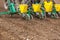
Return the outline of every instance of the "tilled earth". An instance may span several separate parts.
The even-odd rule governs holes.
[[[42,20],[35,18],[32,20],[28,21],[24,20],[18,15],[14,15],[14,17],[10,17],[9,15],[4,15],[0,16],[0,40],[60,40],[60,19],[54,19],[48,18],[44,20]],[[1,5],[0,7],[1,8],[0,11],[4,11],[3,5],[2,7]],[[1,4],[2,5],[2,1],[0,1]]]

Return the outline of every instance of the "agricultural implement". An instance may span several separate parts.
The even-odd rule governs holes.
[[[48,14],[49,16],[53,18],[58,18],[59,15],[60,15],[60,4],[55,4],[54,1],[50,0],[49,1],[48,0],[45,0],[43,2],[40,1],[40,2],[37,0],[34,1],[34,0],[32,0],[32,3],[31,3],[31,0],[29,0],[27,1],[27,0],[22,0],[22,2],[20,2],[20,0],[18,1],[17,0],[5,0],[4,7],[5,7],[5,9],[9,10],[7,12],[0,12],[0,17],[1,15],[9,14],[9,15],[13,16],[15,14],[21,15],[22,17],[27,20],[33,19],[33,16],[39,17],[38,18],[43,19],[46,18],[46,14]],[[20,2],[20,3],[19,2]],[[31,3],[31,4],[30,3]]]
[[[19,4],[19,2],[18,4],[16,0],[6,0],[5,3],[4,7],[6,7],[4,8],[10,10],[7,12],[1,12],[2,16],[4,14],[11,14],[11,16],[15,14],[19,14],[20,16],[20,13],[22,17],[27,20],[33,19],[33,16],[29,13],[31,13],[29,7],[28,9],[28,5],[24,3]]]
[[[41,19],[43,19],[47,16],[45,16],[45,12],[43,8],[42,7],[42,3],[41,5],[38,1],[37,3],[37,0],[36,1],[36,2],[32,4],[33,14],[34,12],[35,16]]]
[[[56,9],[56,11],[58,14],[59,17],[60,15],[60,4],[56,4],[54,5]]]
[[[45,18],[45,14],[43,9],[41,8],[41,4],[32,4],[33,11],[37,17],[41,19]]]
[[[7,12],[0,12],[0,15],[9,14],[12,16],[12,15],[16,13],[15,5],[12,1],[8,0],[5,0],[5,4],[4,5],[5,9],[9,9],[8,10]]]
[[[49,0],[44,0],[43,7],[44,5],[45,12],[49,14],[49,16],[51,16],[53,18],[58,18],[57,10],[56,6],[58,6],[53,2],[55,1]]]
[[[19,11],[22,17],[26,19],[27,20],[33,19],[33,16],[31,14],[31,10],[28,4],[30,3],[27,3],[31,0],[26,1],[28,0],[22,0],[21,4],[19,4]]]
[[[20,4],[19,6],[19,10],[23,18],[25,18],[27,20],[33,19],[33,15],[32,17],[30,9],[28,9],[28,5],[26,4]]]

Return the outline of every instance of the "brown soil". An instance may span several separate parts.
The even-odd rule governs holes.
[[[0,18],[0,40],[60,40],[60,19],[54,19],[48,18],[44,20],[40,20],[36,18],[35,18],[32,20],[28,21],[24,20],[18,15],[14,15],[14,17],[10,17],[9,15],[2,15]],[[4,11],[2,4],[2,0],[0,1],[0,5],[1,11]]]

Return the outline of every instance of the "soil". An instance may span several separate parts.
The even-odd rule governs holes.
[[[35,18],[33,20],[27,21],[23,19],[21,19],[23,18],[18,15],[14,15],[14,17],[10,17],[10,15],[3,15],[1,16],[0,17],[0,40],[60,40],[60,19],[53,19],[49,18],[42,20]],[[1,0],[0,3],[0,12],[3,11],[5,11],[2,4],[3,4],[3,0]],[[57,0],[57,1],[58,1],[59,0]]]

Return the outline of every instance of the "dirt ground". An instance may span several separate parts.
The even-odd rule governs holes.
[[[0,18],[0,40],[60,40],[60,19],[54,19],[48,18],[44,20],[40,20],[36,18],[32,19],[34,20],[29,21],[23,20],[19,15],[15,15],[12,19],[9,15],[2,15]],[[2,5],[3,3],[3,1],[1,0],[0,3],[0,11],[4,11],[4,9]]]

